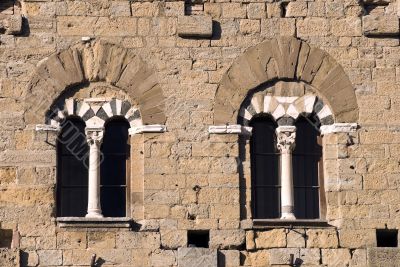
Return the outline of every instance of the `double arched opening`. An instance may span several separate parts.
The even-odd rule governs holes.
[[[87,214],[88,206],[88,174],[90,157],[86,134],[85,133],[86,124],[81,118],[72,116],[65,119],[61,124],[61,130],[57,143],[57,217],[83,217]],[[101,153],[100,160],[100,199],[102,215],[106,217],[126,217],[128,212],[127,204],[129,197],[127,187],[129,183],[130,171],[130,150],[128,129],[131,127],[125,117],[117,116],[107,120],[104,126],[104,133],[102,142],[100,148]]]
[[[252,135],[250,139],[251,171],[251,181],[252,217],[255,219],[273,219],[280,218],[282,214],[281,195],[282,175],[280,167],[281,161],[280,152],[277,145],[277,129],[279,126],[272,116],[261,114],[253,118],[250,122],[252,129]],[[312,114],[307,117],[300,116],[293,124],[296,128],[296,134],[294,148],[292,152],[292,158],[294,215],[296,219],[318,219],[321,217],[320,210],[324,202],[324,190],[320,190],[323,184],[322,144],[319,128],[319,120]]]

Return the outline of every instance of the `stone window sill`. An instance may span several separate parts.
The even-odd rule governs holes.
[[[75,217],[58,217],[56,219],[57,225],[61,228],[132,228],[133,219],[126,217],[113,217],[97,218]]]
[[[328,224],[327,220],[315,219],[299,219],[295,220],[273,219],[253,219],[253,228],[255,229],[270,228],[335,228],[335,226]]]

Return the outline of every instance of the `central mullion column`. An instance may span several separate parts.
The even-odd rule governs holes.
[[[88,144],[89,144],[89,151],[88,186],[88,207],[86,217],[93,218],[99,218],[103,217],[101,208],[100,197],[100,163],[101,154],[100,147],[103,140],[104,128],[88,128],[88,126],[85,130]]]
[[[277,140],[277,146],[281,153],[280,167],[281,183],[281,219],[296,219],[294,213],[294,192],[293,181],[292,158],[292,153],[295,146],[296,130],[296,126],[280,126],[276,128]]]

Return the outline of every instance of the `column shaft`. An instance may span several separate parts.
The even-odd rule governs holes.
[[[86,132],[87,138],[89,145],[90,150],[89,153],[88,186],[88,208],[86,217],[93,218],[99,218],[103,217],[101,208],[100,197],[100,147],[103,137],[103,129],[88,129],[87,127]]]
[[[280,168],[281,180],[281,219],[295,219],[294,210],[294,194],[293,181],[292,158],[292,152],[294,148],[295,144],[296,128],[293,126],[280,126],[276,129],[278,142],[277,144],[278,148],[281,152]]]

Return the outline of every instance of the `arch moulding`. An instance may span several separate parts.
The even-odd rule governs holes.
[[[300,81],[310,85],[317,90],[318,94],[322,96],[325,103],[329,106],[334,118],[334,123],[353,123],[358,121],[358,107],[355,94],[354,89],[348,77],[343,69],[329,54],[318,48],[310,47],[307,43],[292,37],[280,37],[275,39],[269,40],[255,46],[249,49],[242,55],[234,61],[232,65],[224,75],[218,88],[216,94],[214,108],[214,125],[236,124],[238,118],[241,105],[251,90],[265,84],[280,81]]]
[[[147,125],[164,124],[166,119],[164,111],[165,98],[163,94],[161,86],[158,84],[156,74],[133,50],[120,47],[114,44],[106,43],[99,41],[88,43],[79,43],[63,51],[51,55],[40,63],[32,77],[25,97],[27,104],[25,112],[25,119],[28,124],[39,124],[43,122],[49,109],[60,96],[70,88],[82,84],[96,82],[106,82],[126,92],[140,110],[143,124]]]

